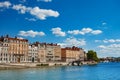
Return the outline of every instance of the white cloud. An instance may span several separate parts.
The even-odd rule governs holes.
[[[34,8],[30,7],[28,7],[21,5],[23,4],[19,4],[17,5],[13,5],[13,9],[18,11],[22,14],[25,14],[26,12],[36,17],[37,19],[44,20],[48,17],[58,17],[59,15],[60,14],[56,11],[54,11],[50,9],[41,9],[38,7],[32,7]]]
[[[110,49],[114,48],[112,49],[116,48],[120,48],[120,44],[111,44],[106,46],[104,45],[97,46],[100,48],[105,49],[111,48]]]
[[[103,32],[100,30],[93,30],[91,33],[95,35],[101,34]]]
[[[47,19],[46,18],[46,17],[50,17],[50,16],[54,17],[58,17],[59,15],[60,14],[56,11],[54,11],[50,9],[46,10],[48,9],[40,9],[39,7],[35,7],[30,10],[30,14],[36,16],[36,18],[43,20]]]
[[[48,2],[52,2],[52,0],[37,0],[39,3],[39,1]]]
[[[18,2],[23,3],[28,2],[25,0],[21,0]]]
[[[80,31],[84,33],[84,34],[89,33],[93,31],[91,28],[84,28]]]
[[[103,32],[100,30],[94,30],[90,28],[84,28],[81,30],[76,30],[68,31],[69,34],[78,35],[79,34],[84,35],[89,33],[95,35],[101,34]]]
[[[103,57],[103,56],[107,57],[108,56],[112,56],[112,57],[116,56],[120,56],[120,44],[110,44],[108,45],[102,45],[98,46],[99,50],[98,51],[99,55]]]
[[[53,28],[51,29],[52,33],[53,34],[57,36],[63,36],[61,37],[66,36],[66,33],[62,31],[60,27],[55,27],[57,28]]]
[[[72,34],[76,35],[80,33],[80,31],[78,30],[74,30],[72,31],[68,31],[69,34]]]
[[[102,48],[104,48],[102,49],[106,48],[104,45],[101,45],[97,47]]]
[[[105,43],[111,43],[120,42],[120,39],[108,39],[110,40],[107,39],[102,41]]]
[[[103,22],[102,25],[103,26],[107,24],[106,22]]]
[[[17,39],[25,39],[22,37],[17,37]]]
[[[60,47],[70,47],[74,46],[78,47],[86,45],[86,41],[83,39],[71,38],[67,38],[63,43],[57,43],[62,46]]]
[[[26,20],[31,21],[36,21],[36,19],[34,18],[25,18]]]
[[[19,4],[17,5],[13,5],[12,9],[19,11],[21,14],[24,14],[30,10],[32,8],[26,8],[28,7],[21,5],[23,4]]]
[[[46,34],[44,32],[40,31],[41,32],[30,30],[28,31],[19,31],[19,34],[17,35],[24,36],[34,37],[37,36],[44,36]]]
[[[108,43],[119,43],[120,41],[120,39],[106,39],[102,40],[95,40],[95,42],[99,42]]]
[[[9,8],[11,5],[12,4],[8,1],[3,1],[5,2],[0,2],[0,7],[7,8]]]
[[[28,7],[21,4],[13,5],[8,1],[4,1],[6,2],[0,2],[0,7],[5,8],[10,8],[17,11],[22,14],[24,14],[28,13],[33,16],[37,19],[44,20],[48,17],[58,17],[60,15],[58,11],[55,11],[51,9],[42,9],[37,6],[35,7]],[[45,0],[46,2],[51,0]],[[25,1],[27,0],[23,0],[21,1]]]
[[[95,42],[101,42],[101,40],[95,40]]]

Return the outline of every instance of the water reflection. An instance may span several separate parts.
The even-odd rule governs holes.
[[[119,73],[120,69],[120,63],[107,63],[103,64],[104,63],[96,65],[90,66],[71,66],[55,67],[51,67],[41,68],[23,69],[15,70],[17,69],[13,70],[0,70],[0,80],[120,80],[120,75],[119,77],[120,71]]]

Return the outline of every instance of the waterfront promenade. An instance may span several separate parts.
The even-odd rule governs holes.
[[[45,67],[58,66],[73,66],[72,63],[64,62],[47,62],[45,63],[0,63],[0,69],[17,69],[30,68],[38,68]],[[85,61],[87,62],[81,62],[79,66],[84,65],[88,65],[86,64],[90,65],[93,64],[97,64],[97,62]],[[75,62],[74,66],[78,66]]]
[[[46,62],[48,63],[1,63],[0,65],[0,69],[16,69],[29,68],[37,68],[42,67],[45,66],[43,67],[48,66],[65,66],[69,64],[66,62],[48,62],[50,63]]]

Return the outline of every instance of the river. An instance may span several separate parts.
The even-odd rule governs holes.
[[[0,70],[0,80],[120,80],[120,63],[100,63],[96,65],[92,65],[76,66],[71,66],[55,67],[50,67],[40,68],[36,68],[20,69],[4,70]]]

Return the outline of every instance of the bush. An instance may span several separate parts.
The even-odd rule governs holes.
[[[49,64],[38,64],[35,66],[49,66]]]

